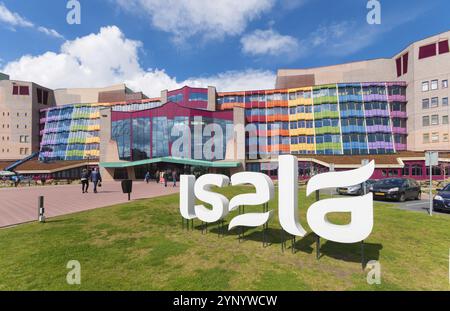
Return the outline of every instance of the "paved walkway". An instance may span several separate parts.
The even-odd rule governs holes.
[[[92,193],[92,182],[88,194],[81,194],[81,185],[69,185],[14,188],[8,188],[0,189],[0,228],[18,224],[37,220],[38,208],[38,196],[45,196],[45,214],[47,218],[113,205],[126,202],[128,199],[127,195],[122,193],[120,182],[104,182],[98,194]],[[178,192],[179,188],[174,188],[170,185],[166,188],[162,185],[152,182],[148,184],[141,182],[133,182],[133,188],[132,199],[150,198]]]

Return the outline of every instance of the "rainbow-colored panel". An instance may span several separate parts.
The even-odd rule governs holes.
[[[160,102],[155,100],[126,103],[79,104],[69,105],[51,108],[41,111],[41,132],[40,159],[48,161],[51,160],[70,160],[97,159],[100,155],[100,140],[99,136],[100,126],[100,109],[104,107],[111,107],[115,111],[136,111],[143,110],[160,106]]]
[[[247,138],[247,148],[258,149],[262,153],[321,154],[333,155],[346,154],[351,155],[392,153],[397,151],[406,150],[406,99],[405,94],[406,84],[402,82],[376,82],[372,83],[357,83],[333,84],[282,90],[275,90],[219,93],[217,109],[224,110],[240,107],[245,108],[246,123],[258,126],[258,138]]]

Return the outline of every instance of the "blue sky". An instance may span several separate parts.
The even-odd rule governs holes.
[[[32,80],[50,87],[100,86],[113,83],[126,82],[134,88],[142,89],[151,95],[157,95],[159,89],[176,87],[187,83],[197,85],[216,84],[222,90],[273,86],[276,70],[280,68],[305,68],[380,57],[390,57],[414,41],[441,32],[450,30],[450,2],[446,0],[425,1],[417,0],[381,0],[382,25],[370,25],[366,23],[367,0],[216,0],[81,0],[81,25],[70,25],[66,22],[67,0],[0,0],[0,60],[0,70],[10,74],[13,79]]]

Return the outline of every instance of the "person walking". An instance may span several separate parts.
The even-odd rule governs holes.
[[[168,179],[168,171],[165,171],[164,174],[163,178],[164,180],[164,186],[167,187]]]
[[[147,184],[149,183],[150,179],[150,173],[148,170],[145,175],[145,178],[144,178]]]
[[[94,168],[94,169],[91,175],[91,181],[93,182],[94,186],[94,193],[98,193],[97,188],[98,186],[102,187],[101,186],[102,179],[99,170],[98,172],[98,168]]]
[[[173,187],[176,187],[177,179],[177,171],[175,170],[172,171]]]
[[[89,183],[89,179],[90,175],[88,170],[87,169],[83,169],[81,175],[82,193],[88,193]]]
[[[155,175],[155,179],[156,183],[159,183],[160,172],[158,171],[156,171]]]
[[[160,181],[159,181],[162,185],[164,183],[165,171],[161,171],[160,176]]]

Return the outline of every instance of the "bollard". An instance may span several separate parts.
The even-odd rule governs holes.
[[[45,214],[44,202],[44,198],[43,196],[39,196],[38,201],[38,221],[42,223],[45,223],[45,217],[44,212]]]

